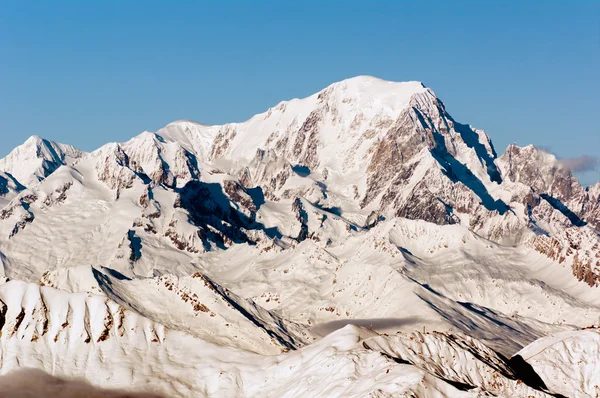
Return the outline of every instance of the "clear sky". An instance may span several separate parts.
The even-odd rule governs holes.
[[[123,141],[145,130],[154,131],[176,119],[190,119],[211,124],[244,120],[285,99],[307,96],[338,80],[365,74],[396,81],[419,80],[436,92],[456,120],[487,130],[500,154],[509,143],[542,145],[565,159],[588,155],[587,161],[573,163],[589,169],[600,154],[600,1],[363,1],[243,1],[81,1],[0,1],[0,157],[34,134],[91,151],[109,141]],[[596,169],[579,174],[585,184],[600,180],[600,170]]]

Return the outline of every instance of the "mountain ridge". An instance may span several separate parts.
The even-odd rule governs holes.
[[[33,179],[41,180],[61,165],[93,157],[100,159],[95,165],[97,179],[119,192],[132,186],[137,179],[146,185],[149,181],[176,189],[217,170],[240,182],[237,189],[228,182],[229,195],[239,198],[242,190],[259,189],[265,198],[275,202],[310,195],[309,202],[320,208],[339,208],[356,224],[364,224],[368,215],[373,213],[385,218],[402,217],[444,224],[460,223],[497,242],[524,244],[541,234],[550,236],[572,226],[581,227],[587,224],[596,229],[600,226],[600,196],[595,188],[586,189],[552,156],[531,146],[520,148],[511,144],[499,158],[487,133],[454,120],[432,90],[417,82],[395,83],[368,76],[361,76],[334,83],[309,97],[286,101],[241,123],[210,126],[184,121],[174,122],[155,133],[144,132],[124,143],[110,143],[87,155],[70,147],[33,137],[22,146],[41,160],[42,167],[33,171]],[[600,265],[587,261],[573,273],[593,284],[599,283]],[[0,160],[0,169],[12,170],[10,159],[19,158],[20,146],[8,157]],[[331,179],[346,192],[328,193]],[[14,228],[22,228],[32,216],[24,215]],[[300,182],[297,171],[307,169],[309,177]]]

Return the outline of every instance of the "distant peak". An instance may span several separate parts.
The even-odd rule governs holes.
[[[511,162],[521,164],[536,164],[540,166],[545,165],[559,166],[564,169],[564,165],[557,159],[557,157],[548,150],[544,148],[537,147],[531,144],[522,147],[513,142],[507,148],[503,157],[510,156]]]
[[[29,153],[33,157],[44,157],[49,152],[53,152],[60,151],[64,147],[68,147],[65,145],[59,144],[49,140],[43,138],[37,135],[32,135],[21,145],[14,149],[17,151],[20,151],[24,153]]]
[[[165,127],[174,126],[175,126],[183,124],[190,124],[202,127],[210,127],[210,125],[208,124],[201,123],[193,120],[185,119],[180,119],[182,120],[177,120],[170,123]]]
[[[37,135],[32,135],[23,143],[26,144],[39,144],[45,141],[44,140],[44,139]]]
[[[556,155],[549,148],[542,146],[538,146],[530,144],[524,146],[520,146],[514,143],[509,145],[508,149],[517,150],[515,151],[531,154],[531,156],[539,156],[546,157],[550,159],[556,159]]]
[[[418,81],[398,82],[389,81],[370,76],[358,76],[334,83],[314,95],[321,101],[332,101],[342,104],[351,104],[350,107],[354,109],[384,111],[394,112],[407,107],[414,96],[421,96],[420,101],[428,101],[437,98],[433,92]]]
[[[376,77],[368,75],[361,75],[345,79],[333,84],[341,84],[343,83],[361,85],[384,84],[392,85],[395,84],[399,84],[409,86],[413,86],[417,88],[427,88],[422,82],[418,81],[390,81]]]
[[[509,152],[519,152],[523,151],[528,152],[539,152],[550,153],[547,151],[536,147],[532,144],[529,144],[525,146],[520,146],[516,143],[512,142],[514,143],[509,144],[506,151]]]
[[[363,91],[371,91],[375,92],[380,91],[386,92],[393,91],[401,92],[402,93],[421,92],[428,88],[420,81],[410,81],[400,82],[390,81],[367,75],[362,75],[343,80],[332,84],[328,87],[347,89],[351,89]]]

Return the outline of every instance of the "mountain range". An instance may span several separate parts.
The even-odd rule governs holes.
[[[176,121],[155,132],[144,132],[123,143],[108,143],[92,152],[33,136],[0,161],[0,373],[32,366],[59,375],[84,377],[97,385],[122,388],[149,388],[168,396],[308,396],[436,397],[483,396],[599,396],[600,387],[600,183],[584,188],[566,167],[552,155],[532,146],[511,145],[499,156],[486,132],[454,120],[432,90],[417,82],[389,82],[365,75],[333,84],[310,97],[282,102],[245,122],[211,126],[189,121]]]

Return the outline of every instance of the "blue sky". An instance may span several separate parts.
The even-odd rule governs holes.
[[[562,158],[600,157],[600,2],[506,1],[412,1],[320,1],[241,2],[159,1],[4,1],[0,3],[0,157],[34,134],[92,151],[108,141],[123,141],[145,130],[154,131],[173,120],[191,119],[210,124],[244,120],[285,99],[307,96],[338,80],[364,74],[391,80],[419,80],[436,92],[456,120],[487,130],[500,154],[510,142],[545,146]],[[585,184],[600,180],[598,169],[579,174]]]

